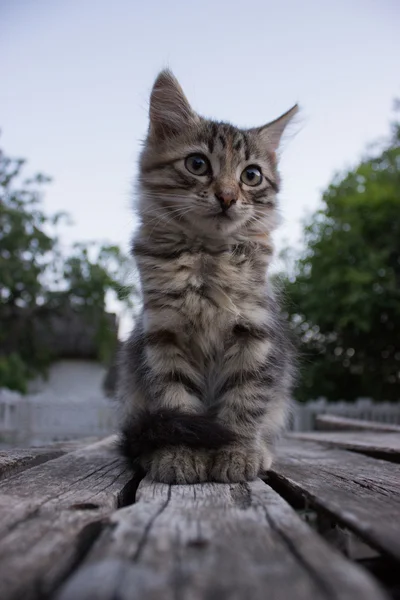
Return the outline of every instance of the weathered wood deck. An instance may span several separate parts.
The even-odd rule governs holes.
[[[0,453],[0,600],[137,600],[262,600],[266,598],[276,600],[380,600],[399,597],[400,587],[400,451],[397,433],[347,432],[289,436],[282,443],[278,458],[267,478],[246,484],[208,484],[188,486],[168,486],[134,478],[116,453],[113,438],[87,445],[79,443]]]

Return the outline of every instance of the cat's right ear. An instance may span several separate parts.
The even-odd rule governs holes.
[[[150,121],[149,136],[159,139],[164,139],[177,134],[187,127],[198,121],[198,117],[191,107],[179,83],[170,70],[163,70],[158,76],[155,82],[151,93],[150,102]]]

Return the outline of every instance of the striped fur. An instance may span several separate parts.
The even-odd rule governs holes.
[[[277,224],[277,194],[280,183],[277,167],[276,151],[285,126],[296,111],[296,107],[269,125],[246,130],[202,118],[193,111],[177,81],[169,71],[159,74],[152,92],[149,133],[141,156],[138,192],[140,225],[133,242],[132,251],[139,269],[143,296],[143,311],[121,353],[118,395],[121,409],[122,447],[128,458],[148,470],[155,479],[166,482],[189,483],[211,479],[218,481],[242,481],[255,478],[260,471],[270,466],[272,442],[284,425],[288,409],[293,370],[291,350],[267,274],[273,251],[271,235]],[[185,158],[194,154],[201,154],[209,169],[204,175],[195,175],[186,167]],[[262,181],[254,187],[242,182],[241,173],[249,166],[256,166],[262,172]]]

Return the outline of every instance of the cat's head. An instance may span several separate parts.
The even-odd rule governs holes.
[[[150,125],[140,163],[141,213],[156,224],[165,227],[168,223],[199,235],[219,236],[243,232],[263,233],[272,230],[276,223],[276,194],[279,188],[276,152],[285,127],[298,110],[296,105],[276,120],[263,126],[249,129],[240,129],[226,123],[217,122],[203,118],[192,109],[177,80],[170,71],[162,71],[155,82],[150,98]]]

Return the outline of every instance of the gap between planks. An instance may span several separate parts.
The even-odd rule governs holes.
[[[366,572],[350,562],[332,548],[303,522],[290,506],[273,490],[261,480],[247,484],[203,484],[187,486],[170,486],[153,483],[146,479],[140,484],[135,504],[115,512],[75,573],[70,576],[57,595],[56,600],[148,600],[264,600],[266,596],[275,600],[310,600],[352,600],[357,596],[367,600],[384,600],[385,594]]]
[[[379,551],[398,561],[400,560],[400,466],[397,464],[309,441],[290,439],[285,439],[279,448],[278,457],[272,467],[268,479],[276,489],[302,496],[308,500],[312,506],[329,514],[338,522],[351,530],[370,545]]]
[[[121,500],[130,501],[133,491],[132,476],[123,459],[114,452],[115,438],[109,438],[14,475],[0,482],[0,596],[2,600],[40,600],[47,598],[81,560],[99,534],[108,516],[121,505]]]

